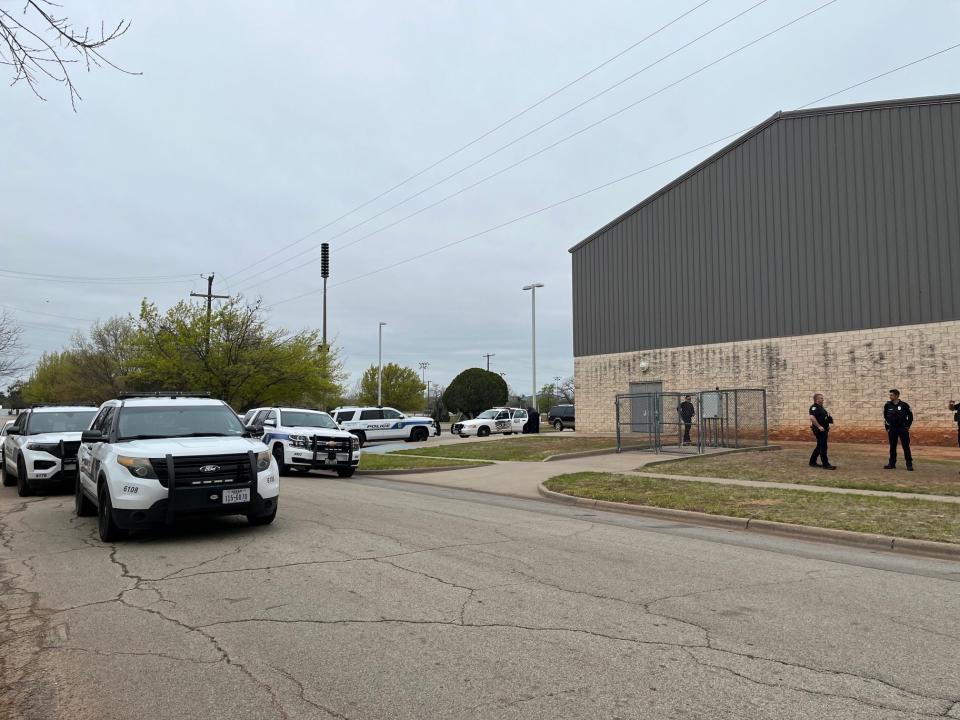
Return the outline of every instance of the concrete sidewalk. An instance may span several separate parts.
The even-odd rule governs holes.
[[[408,482],[527,498],[541,498],[537,486],[557,475],[581,472],[621,473],[651,478],[712,483],[716,484],[843,494],[916,499],[960,504],[960,497],[927,494],[830,487],[811,485],[678,475],[637,471],[648,463],[663,459],[663,455],[640,451],[633,451],[547,462],[519,462],[497,461],[485,466],[439,472],[406,474],[401,476],[372,474],[366,477],[380,477],[385,480]]]

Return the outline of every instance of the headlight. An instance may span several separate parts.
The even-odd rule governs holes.
[[[137,458],[119,455],[117,458],[117,463],[123,466],[134,476],[141,479],[158,479],[148,458]]]
[[[307,447],[307,440],[306,436],[302,435],[297,435],[291,434],[289,437],[289,441],[292,446],[297,447]]]
[[[271,455],[269,451],[263,451],[258,453],[256,457],[257,463],[257,469],[259,473],[268,469],[270,465]]]
[[[351,435],[351,444],[352,450],[356,450],[360,449],[360,443],[359,438],[355,435]]]
[[[59,443],[27,443],[27,449],[33,451],[40,451],[54,454],[59,448]]]

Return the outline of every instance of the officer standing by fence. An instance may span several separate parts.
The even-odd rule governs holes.
[[[686,395],[684,401],[678,406],[678,410],[684,429],[682,445],[691,445],[690,431],[692,426],[692,420],[695,415],[695,408],[691,400],[691,395]]]
[[[908,403],[901,401],[899,389],[890,389],[889,394],[889,401],[885,403],[883,410],[884,421],[889,440],[889,462],[883,469],[895,469],[897,458],[897,446],[898,440],[902,446],[907,471],[913,471],[913,461],[910,446],[909,430],[913,421],[913,413]]]
[[[816,446],[808,462],[811,467],[818,467],[817,460],[819,456],[823,468],[835,471],[836,467],[828,461],[828,437],[830,425],[833,424],[833,418],[823,406],[824,398],[822,394],[818,393],[813,396],[813,403],[809,411],[809,420],[811,429],[816,439]]]

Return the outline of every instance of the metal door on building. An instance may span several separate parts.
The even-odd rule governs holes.
[[[630,405],[630,424],[631,432],[644,433],[654,435],[658,432],[661,413],[661,406],[660,397],[662,390],[662,382],[657,381],[653,382],[631,382],[629,387]]]

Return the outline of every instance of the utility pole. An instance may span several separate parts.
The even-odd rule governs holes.
[[[490,369],[490,358],[496,355],[494,354],[496,353],[488,353],[483,355],[486,359],[486,369],[489,373]]]
[[[378,364],[377,387],[377,406],[382,408],[382,328],[388,323],[380,321],[379,323],[378,338]]]
[[[323,281],[323,307],[322,330],[322,340],[325,352],[327,348],[327,280],[329,276],[329,243],[321,243],[321,274]]]
[[[209,356],[210,346],[212,299],[229,299],[230,295],[214,295],[212,290],[215,275],[213,271],[207,277],[208,290],[206,294],[202,294],[191,292],[190,297],[197,297],[206,298],[206,334],[205,351],[207,356]]]
[[[537,398],[536,375],[536,316],[535,305],[536,289],[544,287],[543,283],[533,283],[522,288],[525,291],[530,290],[532,302],[531,306],[532,328],[532,406],[535,411],[538,411]]]
[[[562,400],[560,396],[560,388],[561,376],[554,376],[555,383],[554,384],[554,391],[556,398],[556,400],[559,404]]]

